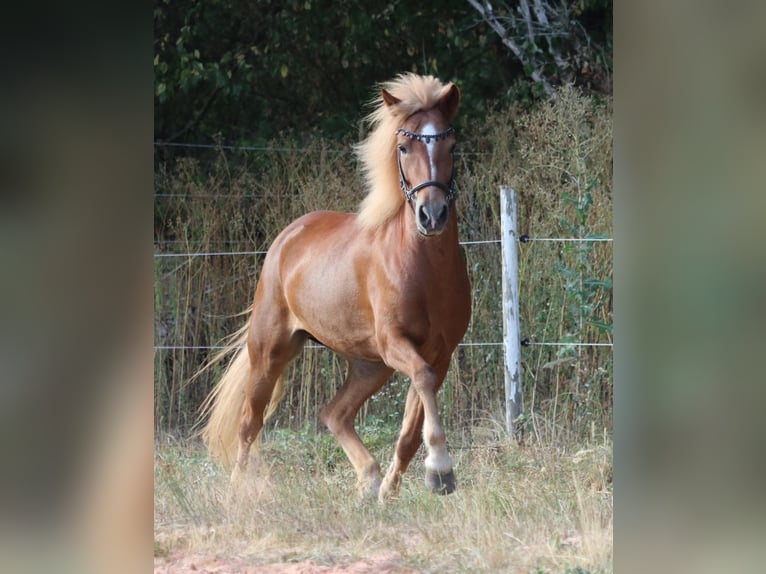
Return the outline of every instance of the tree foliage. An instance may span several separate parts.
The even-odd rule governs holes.
[[[398,0],[371,4],[360,0],[260,0],[248,2],[241,0],[154,0],[155,137],[158,141],[209,142],[218,137],[228,142],[259,143],[290,132],[294,135],[319,130],[331,136],[357,135],[360,103],[372,97],[371,86],[404,71],[435,74],[445,80],[455,80],[463,90],[462,121],[468,121],[485,112],[487,102],[533,95],[523,62],[505,48],[502,39],[466,0],[450,0],[423,6]],[[582,15],[594,11],[611,15],[611,0],[580,1]]]
[[[469,3],[492,29],[522,67],[525,75],[533,81],[536,87],[548,96],[553,94],[555,85],[575,83],[602,91],[611,91],[611,50],[612,40],[611,23],[612,19],[611,0],[577,0],[573,2],[556,0],[518,0],[501,2],[495,7],[488,1],[468,0]]]

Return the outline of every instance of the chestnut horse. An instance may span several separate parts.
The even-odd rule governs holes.
[[[436,78],[405,74],[383,85],[377,106],[368,119],[372,128],[369,137],[356,147],[369,189],[358,213],[312,212],[294,221],[276,237],[265,258],[255,293],[250,322],[236,335],[230,349],[238,349],[221,380],[203,405],[203,416],[209,416],[202,434],[213,456],[233,464],[232,481],[247,468],[250,447],[283,394],[283,372],[310,337],[347,359],[348,370],[345,382],[319,415],[346,453],[357,474],[360,492],[384,499],[397,493],[404,472],[423,440],[427,448],[425,483],[434,493],[454,492],[456,483],[437,406],[436,393],[442,385],[454,351],[467,329],[471,311],[470,287],[465,262],[458,243],[458,225],[455,207],[454,129],[450,126],[460,103],[460,90],[452,83],[444,85]],[[391,465],[382,481],[380,467],[354,429],[355,416],[364,402],[381,389],[395,370],[411,378],[402,425]]]

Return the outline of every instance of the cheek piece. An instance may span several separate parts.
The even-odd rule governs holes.
[[[431,180],[423,182],[411,188],[408,187],[401,163],[401,151],[397,150],[397,161],[400,178],[400,186],[408,202],[413,200],[418,191],[424,188],[433,186],[439,188],[444,192],[449,203],[453,202],[457,193],[455,188],[456,178],[456,170],[453,160],[453,168],[451,177],[448,185],[436,180]],[[432,141],[439,141],[454,133],[454,128],[450,127],[443,131],[435,134],[420,134],[401,128],[397,129],[396,133],[403,135],[413,140],[428,144]]]

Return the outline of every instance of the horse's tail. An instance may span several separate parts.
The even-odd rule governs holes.
[[[250,325],[249,321],[240,329],[231,335],[224,349],[219,352],[195,374],[195,378],[233,353],[232,357],[221,378],[201,405],[198,425],[207,420],[200,434],[211,456],[228,467],[232,465],[236,457],[241,414],[247,383],[250,376],[251,364],[248,349],[246,344]],[[284,393],[284,380],[280,375],[272,395],[264,420],[268,420],[275,410]]]

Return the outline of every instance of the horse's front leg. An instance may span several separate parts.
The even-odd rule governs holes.
[[[397,441],[393,458],[380,488],[380,499],[384,500],[398,494],[402,475],[406,470],[415,454],[422,443],[422,431],[424,414],[422,404],[415,388],[411,385],[408,390],[401,430]]]
[[[446,372],[446,368],[435,369],[426,362],[407,339],[402,338],[388,341],[385,360],[389,366],[410,376],[412,382],[412,386],[407,398],[404,420],[394,459],[382,484],[380,494],[381,499],[396,492],[399,486],[400,478],[420,444],[417,434],[422,426],[422,438],[426,445],[428,453],[425,461],[427,486],[434,492],[447,495],[455,490],[456,484],[451,458],[446,448],[446,436],[439,419],[436,397],[436,393],[440,387]]]

